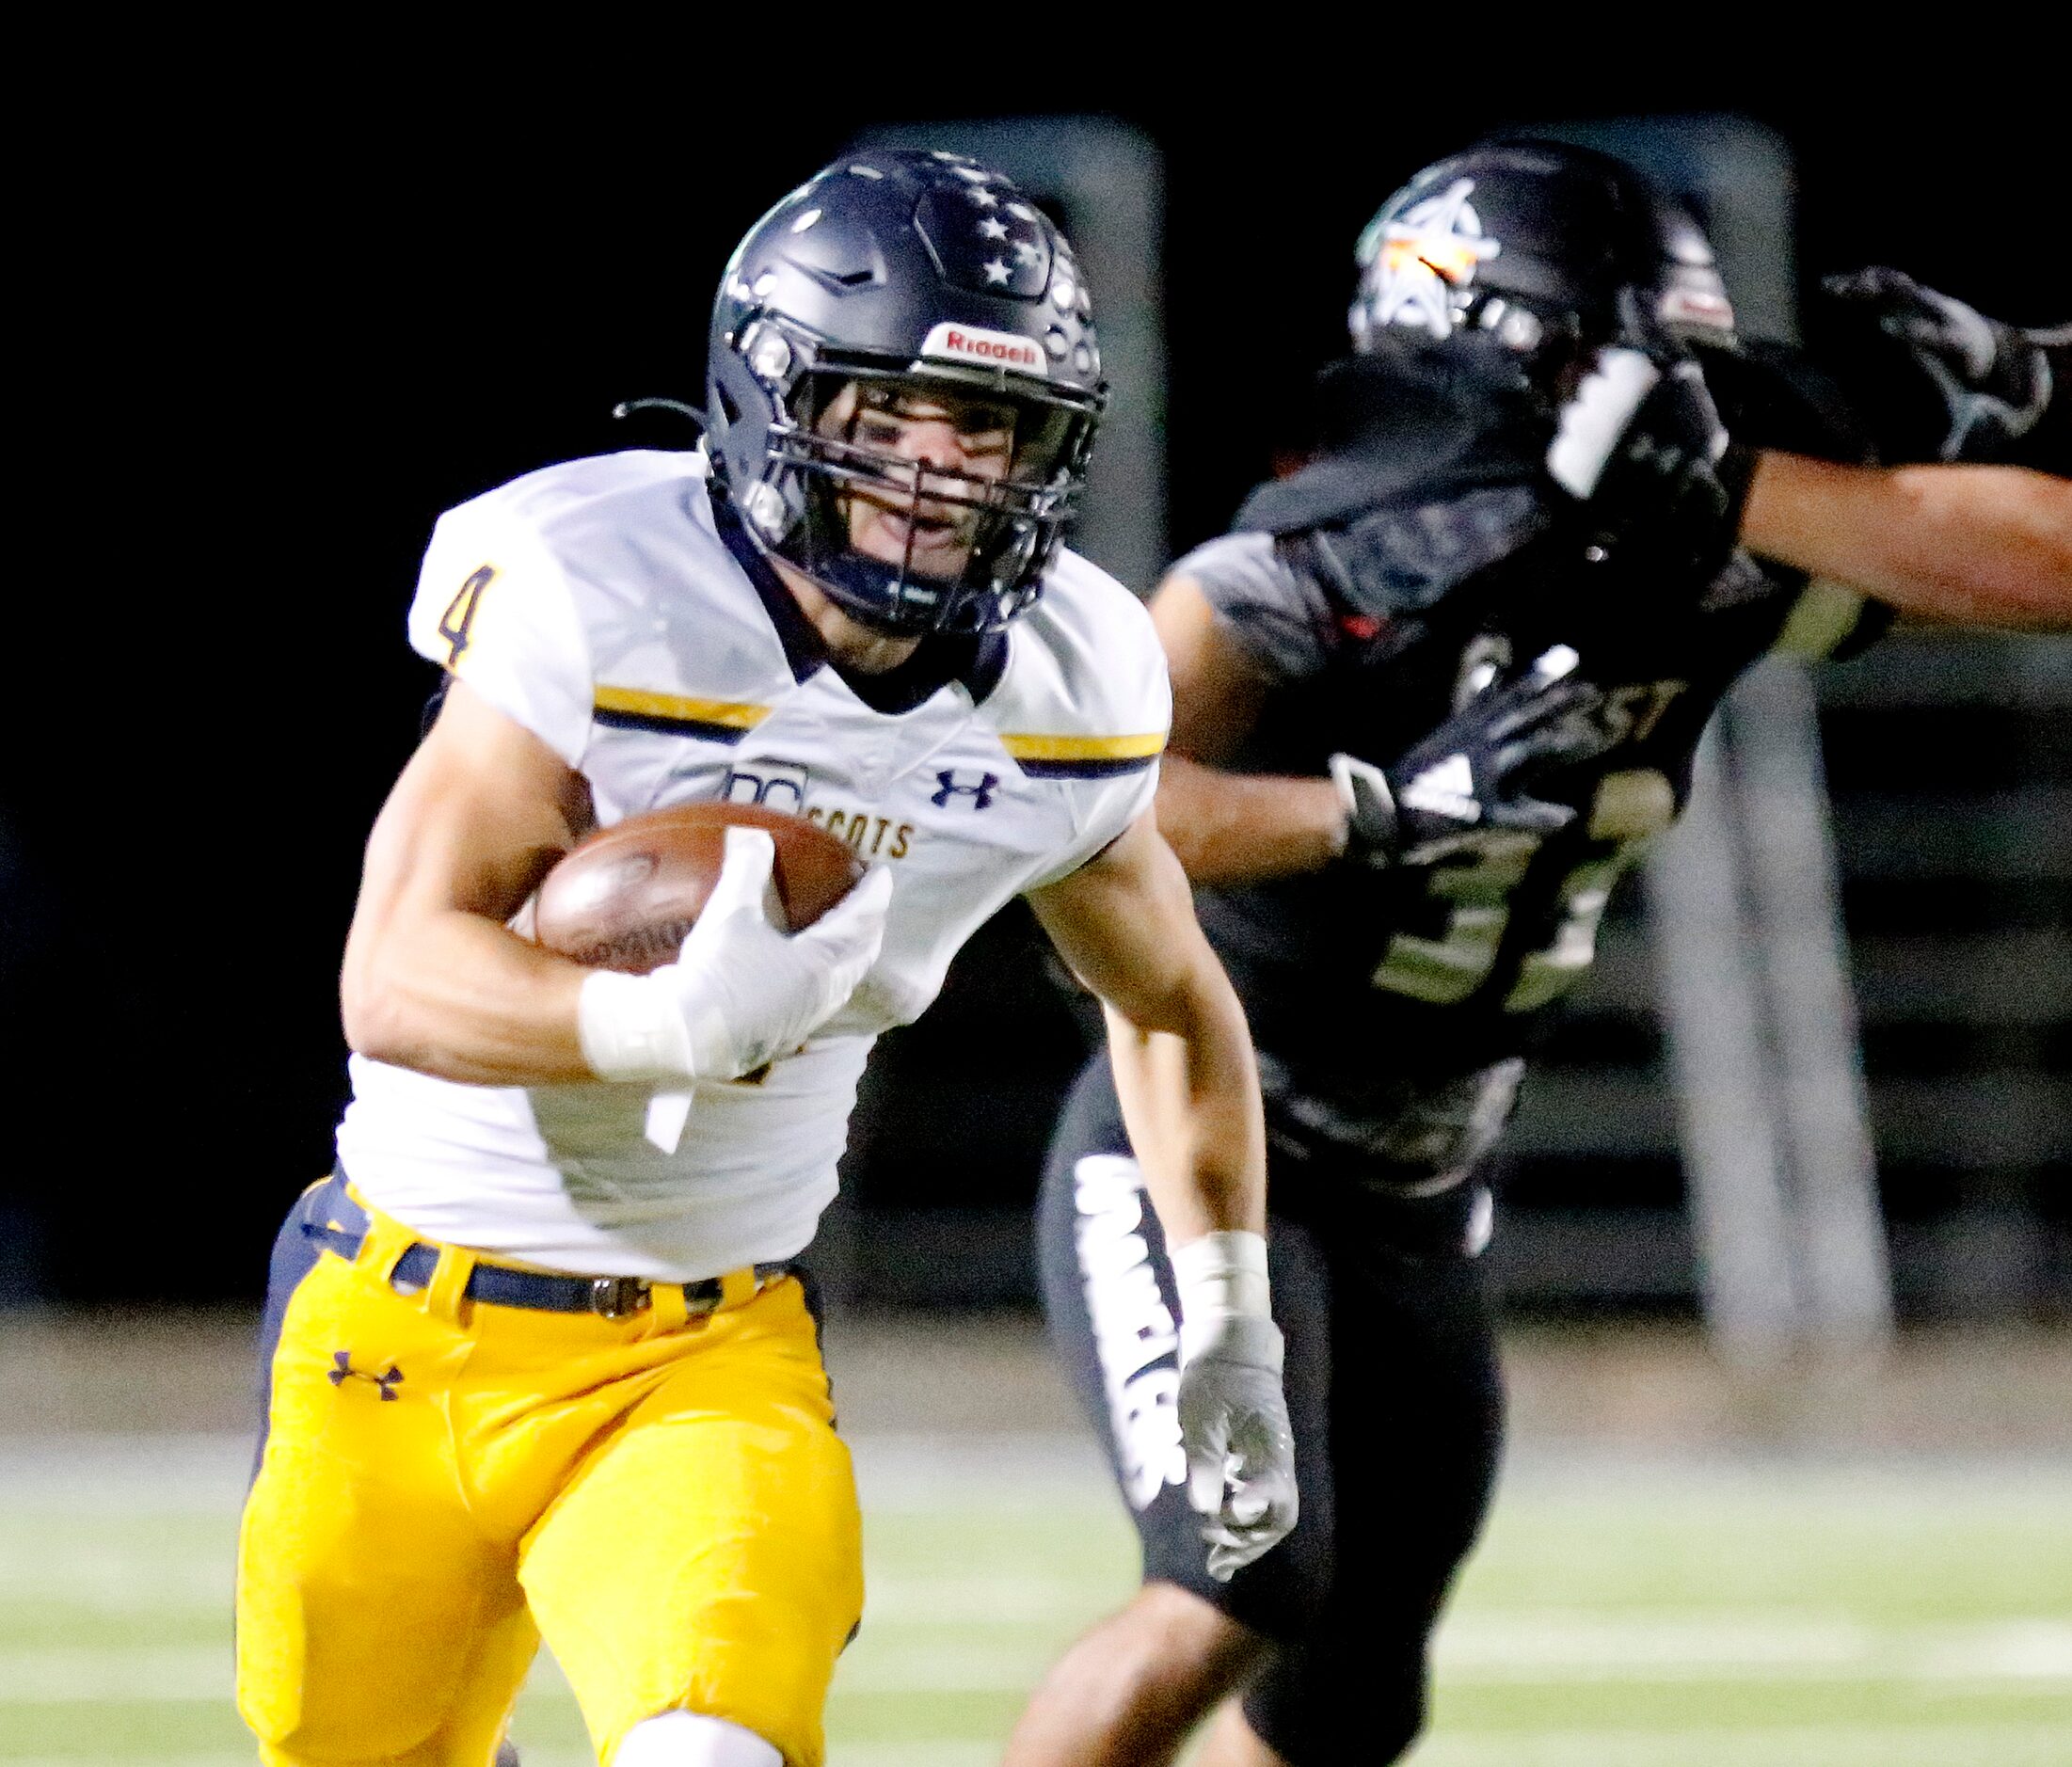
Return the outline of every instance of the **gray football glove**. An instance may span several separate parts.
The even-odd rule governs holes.
[[[1189,1504],[1203,1520],[1209,1575],[1219,1582],[1264,1554],[1294,1527],[1299,1514],[1292,1434],[1282,1382],[1283,1345],[1281,1332],[1269,1318],[1223,1315],[1183,1323],[1177,1410],[1187,1464]]]

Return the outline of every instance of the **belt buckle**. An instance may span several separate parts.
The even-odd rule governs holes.
[[[589,1309],[596,1314],[608,1320],[618,1320],[646,1312],[652,1305],[649,1284],[642,1279],[621,1276],[597,1278],[591,1281],[589,1293]]]

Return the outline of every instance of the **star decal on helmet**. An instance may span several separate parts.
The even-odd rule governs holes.
[[[1472,283],[1478,264],[1501,253],[1500,242],[1483,235],[1480,220],[1469,199],[1475,184],[1472,179],[1458,179],[1442,193],[1417,203],[1378,230],[1372,227],[1359,244],[1358,260],[1367,270],[1371,324],[1421,325],[1437,340],[1447,337],[1455,325],[1454,294]]]
[[[943,273],[951,281],[979,293],[1026,301],[1042,300],[1051,290],[1053,261],[1048,226],[1039,212],[1014,199],[1013,188],[996,183],[990,188],[967,180],[944,179],[919,200],[915,222]]]

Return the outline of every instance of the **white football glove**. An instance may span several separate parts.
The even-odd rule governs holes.
[[[767,830],[728,827],[721,873],[677,961],[640,977],[601,970],[586,978],[579,994],[578,1029],[584,1059],[599,1076],[613,1081],[731,1080],[797,1048],[850,997],[881,949],[891,888],[890,872],[875,867],[832,909],[798,934],[786,934],[773,923],[774,844]]]
[[[1181,1369],[1177,1410],[1187,1466],[1189,1504],[1202,1516],[1209,1575],[1220,1582],[1262,1555],[1294,1528],[1299,1511],[1291,1429],[1282,1385],[1283,1339],[1269,1315],[1265,1240],[1257,1234],[1226,1231],[1172,1249],[1171,1256],[1182,1313],[1180,1335]]]

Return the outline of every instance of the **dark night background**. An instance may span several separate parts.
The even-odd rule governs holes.
[[[680,76],[695,96],[572,102],[563,90],[496,85],[449,103],[373,88],[318,103],[288,81],[257,98],[228,78],[127,116],[120,148],[51,195],[27,261],[39,318],[16,342],[46,381],[27,417],[47,483],[22,495],[8,643],[12,734],[0,772],[0,1058],[9,1132],[0,1170],[0,1295],[257,1300],[266,1244],[285,1201],[325,1168],[343,1081],[334,979],[366,827],[412,742],[432,677],[401,632],[419,552],[438,510],[542,462],[626,445],[677,445],[677,431],[611,421],[614,400],[656,391],[699,399],[709,299],[728,249],[766,206],[872,122],[988,114],[1105,112],[1146,134],[1164,156],[1171,544],[1175,551],[1219,529],[1270,456],[1309,371],[1340,347],[1353,237],[1382,197],[1419,165],[1490,127],[1523,119],[1722,109],[1768,124],[1796,153],[1801,275],[1883,261],[2019,322],[2072,317],[2064,154],[2000,93],[1838,77],[1793,98],[1761,78],[1663,85],[1571,74],[1557,85],[1377,71],[1327,88],[1314,68],[1122,99],[992,76],[905,94],[884,71],[801,92],[798,72],[718,105],[708,94],[743,56],[716,36]],[[1011,926],[989,932],[902,1052],[900,1110],[867,1122],[859,1205],[919,1211],[945,1200],[1011,1205],[1028,1189],[1047,1102],[1076,1059],[1073,1021]],[[2064,1065],[2062,1021],[2043,1058]]]

